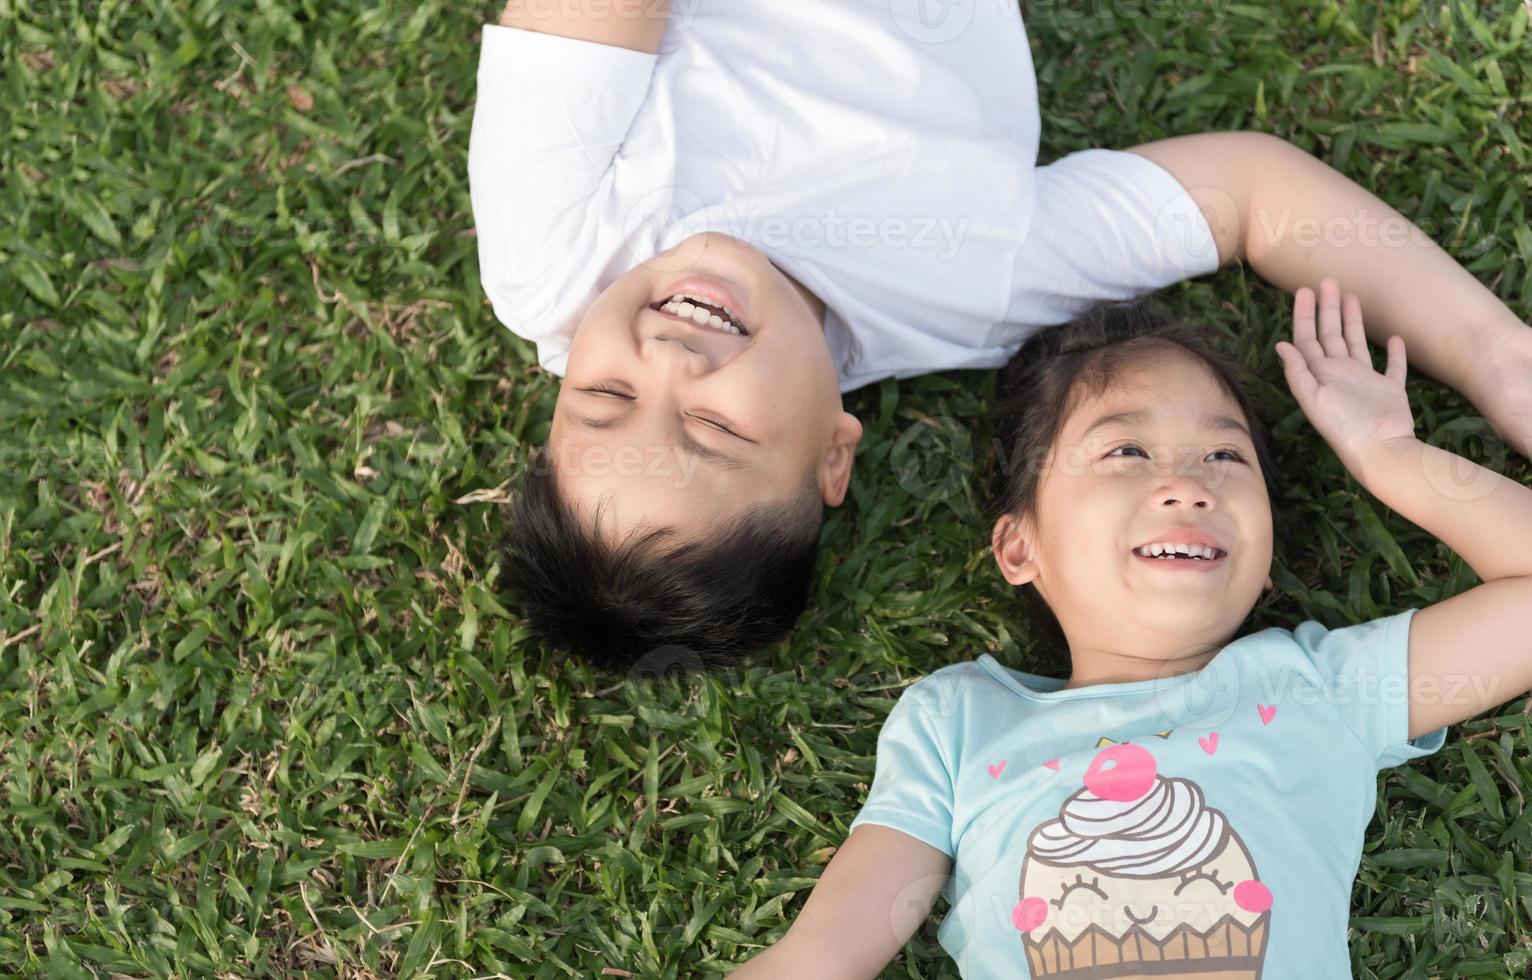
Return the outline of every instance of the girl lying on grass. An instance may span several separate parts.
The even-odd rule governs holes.
[[[1334,630],[1312,621],[1235,637],[1271,579],[1274,501],[1281,499],[1267,437],[1233,368],[1191,328],[1132,303],[1107,306],[1027,342],[1006,372],[996,428],[1005,445],[991,549],[1007,582],[1031,586],[1042,633],[1066,649],[1073,670],[1067,680],[1013,671],[988,655],[940,669],[906,689],[879,733],[875,779],[866,803],[785,938],[734,973],[739,977],[874,978],[922,924],[938,892],[951,904],[938,937],[965,977],[1305,979],[1351,976],[1346,938],[1350,890],[1376,800],[1376,771],[1437,751],[1449,726],[1528,690],[1532,676],[1532,490],[1417,439],[1406,394],[1404,341],[1389,338],[1385,374],[1374,371],[1365,345],[1360,304],[1328,278],[1320,286],[1318,335],[1313,290],[1297,292],[1292,344],[1277,344],[1289,386],[1310,421],[1366,490],[1456,550],[1485,584],[1437,604]]]

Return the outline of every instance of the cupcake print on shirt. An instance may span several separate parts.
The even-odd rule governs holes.
[[[1165,980],[1260,980],[1267,941],[1272,894],[1258,879],[1250,855],[1221,812],[1206,805],[1200,786],[1190,780],[1158,776],[1155,758],[1141,746],[1122,742],[1098,752],[1084,777],[1084,787],[1063,802],[1058,818],[1040,826],[1029,836],[1012,923],[1021,933],[1031,975],[1057,980]]]

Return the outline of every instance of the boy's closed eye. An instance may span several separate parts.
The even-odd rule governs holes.
[[[730,435],[749,443],[756,444],[756,440],[750,438],[737,431],[735,427],[726,422],[695,413],[687,413]],[[614,397],[629,401],[634,400],[634,396],[609,385],[601,384],[595,384],[577,390],[584,391],[605,396]]]

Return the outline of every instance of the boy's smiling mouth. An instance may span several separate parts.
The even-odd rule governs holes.
[[[679,295],[653,304],[648,308],[668,317],[702,329],[731,336],[749,336],[748,332],[733,314],[725,308],[706,303],[693,297]]]

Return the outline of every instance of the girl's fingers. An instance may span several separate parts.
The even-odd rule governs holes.
[[[1370,368],[1373,366],[1367,343],[1359,298],[1353,294],[1346,294],[1343,303],[1343,334],[1350,356]]]
[[[1294,303],[1293,347],[1308,361],[1317,361],[1323,357],[1323,351],[1317,340],[1315,322],[1315,293],[1307,287],[1302,287],[1296,292]]]
[[[1342,322],[1340,306],[1340,291],[1338,282],[1332,278],[1326,278],[1321,281],[1319,295],[1319,311],[1318,332],[1320,345],[1326,355],[1332,357],[1345,357],[1349,356],[1345,341],[1342,336]]]
[[[1403,338],[1397,335],[1392,335],[1387,342],[1387,359],[1385,373],[1388,378],[1402,385],[1405,383],[1407,371],[1405,343]]]
[[[1279,341],[1276,346],[1276,350],[1283,363],[1285,376],[1294,395],[1303,409],[1307,411],[1310,397],[1317,386],[1317,382],[1310,370],[1305,358],[1294,345]]]

